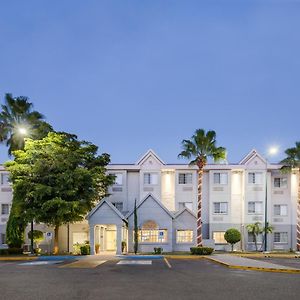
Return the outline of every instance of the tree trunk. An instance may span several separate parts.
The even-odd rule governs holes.
[[[300,170],[298,173],[298,197],[297,201],[298,199],[297,208],[297,247],[296,247],[298,252],[299,250],[300,252]]]
[[[197,165],[198,165],[198,194],[197,213],[197,247],[203,246],[202,245],[202,186],[203,174],[204,164],[202,160],[200,159]]]
[[[256,234],[254,234],[254,240],[256,252],[258,251],[257,242]]]
[[[59,251],[58,242],[58,237],[59,227],[60,226],[56,225],[54,231],[54,254],[57,255]]]

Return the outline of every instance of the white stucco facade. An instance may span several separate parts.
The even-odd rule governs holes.
[[[107,167],[107,172],[116,176],[116,183],[108,189],[110,196],[102,200],[88,215],[85,222],[63,226],[60,230],[60,243],[63,250],[72,252],[73,243],[89,239],[92,253],[104,251],[115,251],[120,254],[123,250],[133,252],[133,236],[134,224],[133,209],[136,200],[139,232],[139,252],[153,252],[154,247],[162,247],[164,252],[179,251],[188,251],[191,246],[195,245],[196,237],[197,181],[197,167],[184,164],[165,164],[151,149],[134,164],[112,164]],[[225,250],[230,249],[223,237],[226,230],[233,227],[238,229],[242,234],[242,240],[235,249],[254,250],[254,244],[251,236],[247,231],[247,225],[259,222],[264,226],[265,218],[273,228],[273,233],[268,235],[267,246],[268,250],[287,250],[296,248],[296,236],[298,179],[298,172],[286,174],[280,172],[281,165],[275,164],[269,164],[257,151],[253,150],[237,164],[208,164],[205,168],[203,183],[202,221],[204,244],[213,245],[218,250]],[[12,194],[10,186],[6,179],[7,172],[1,167],[1,178],[0,205],[5,214],[1,210],[0,229],[0,243],[5,243],[5,229],[8,216],[7,206],[1,204],[11,204]],[[258,246],[261,247],[263,236],[260,237]],[[264,212],[267,207],[267,219]]]

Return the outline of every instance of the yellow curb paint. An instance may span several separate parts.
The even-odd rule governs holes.
[[[0,257],[0,261],[22,261],[35,260],[38,258],[36,257]]]
[[[164,259],[164,260],[168,267],[168,268],[172,268],[171,264],[169,262],[165,256]]]
[[[106,260],[81,260],[60,266],[60,268],[94,268],[106,262]]]
[[[204,256],[197,256],[181,255],[166,255],[163,257],[165,257],[169,259],[188,259],[195,260],[204,258]]]

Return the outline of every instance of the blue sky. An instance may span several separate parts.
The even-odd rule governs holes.
[[[39,0],[17,1],[12,0],[0,2],[0,95],[2,103],[6,92],[11,92],[15,96],[24,95],[29,97],[36,109],[44,114],[55,129],[71,132],[98,145],[101,152],[111,153],[112,162],[134,162],[149,148],[153,148],[164,161],[171,163],[177,162],[181,139],[190,137],[196,128],[214,129],[217,133],[218,144],[227,148],[229,162],[237,162],[254,147],[265,155],[269,146],[276,144],[283,150],[292,146],[300,137],[298,121],[300,105],[300,1],[282,0],[209,0],[205,1],[131,0],[43,1]],[[0,149],[0,161],[7,160],[6,149],[3,145]],[[282,158],[281,153],[270,160],[276,161]]]

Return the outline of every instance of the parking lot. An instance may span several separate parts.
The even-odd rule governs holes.
[[[202,299],[253,299],[254,297],[262,299],[299,299],[300,289],[300,275],[296,274],[270,273],[229,269],[225,267],[203,259],[199,260],[181,260],[169,259],[169,267],[163,259],[153,259],[149,264],[118,264],[120,260],[109,260],[101,263],[95,267],[79,268],[68,267],[70,261],[47,265],[43,264],[39,265],[33,264],[25,265],[20,262],[0,262],[0,277],[1,299],[109,299]]]

